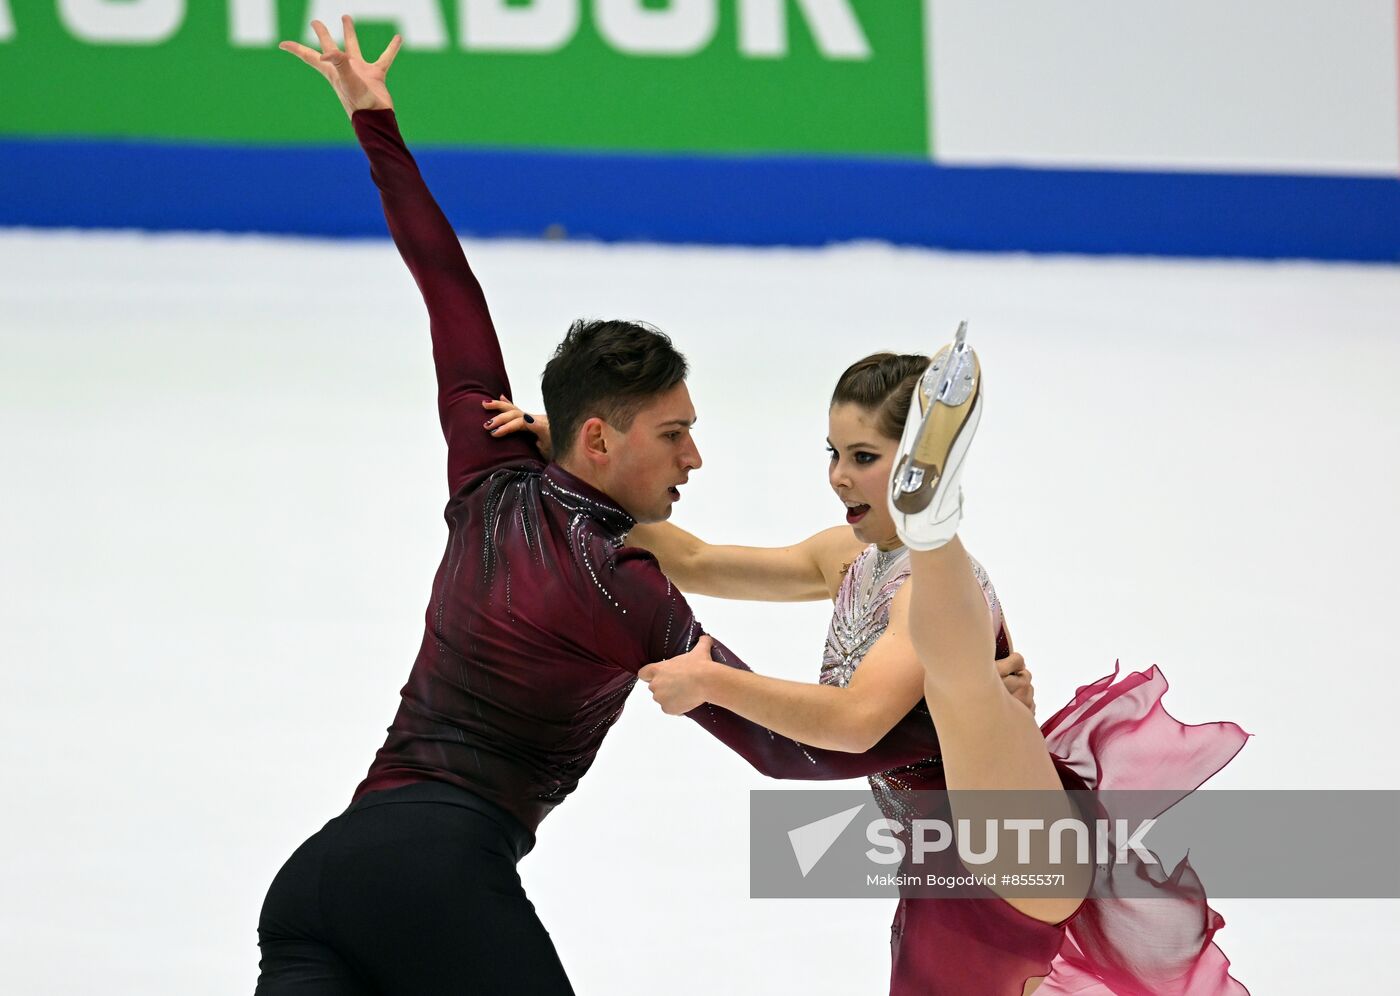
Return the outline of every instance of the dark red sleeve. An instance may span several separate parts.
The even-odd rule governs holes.
[[[911,713],[869,750],[861,754],[828,750],[807,745],[753,723],[728,710],[706,703],[686,715],[768,777],[787,779],[826,780],[862,777],[926,760],[940,752],[931,722]],[[681,593],[673,587],[651,555],[635,547],[619,550],[614,568],[616,603],[626,610],[629,652],[621,664],[634,672],[649,663],[683,654],[692,648],[703,631]],[[736,654],[715,640],[715,659],[729,666],[751,670]]]
[[[470,268],[456,234],[434,200],[400,134],[393,110],[358,111],[351,118],[357,137],[368,158],[373,180],[380,191],[389,231],[418,287],[428,310],[438,386],[439,416],[448,447],[448,484],[453,495],[471,477],[500,464],[540,458],[528,432],[494,439],[482,427],[490,413],[482,408],[481,401],[511,395],[500,346],[481,287]]]

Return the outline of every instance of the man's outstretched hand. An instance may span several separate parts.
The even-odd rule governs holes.
[[[385,84],[385,78],[401,46],[402,37],[396,34],[378,59],[371,63],[365,61],[361,52],[352,18],[347,15],[342,17],[345,50],[340,49],[322,21],[314,20],[310,24],[321,45],[321,52],[294,41],[283,41],[278,48],[291,53],[315,69],[329,81],[349,116],[358,110],[393,109],[393,103]]]

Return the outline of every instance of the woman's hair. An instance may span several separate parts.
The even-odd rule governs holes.
[[[875,413],[878,432],[892,440],[900,440],[909,410],[914,385],[930,364],[930,358],[924,355],[881,352],[866,357],[849,366],[838,380],[830,404],[856,404]]]

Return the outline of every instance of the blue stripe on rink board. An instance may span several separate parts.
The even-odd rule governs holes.
[[[809,246],[862,238],[956,250],[1400,261],[1400,178],[952,167],[914,160],[661,156],[433,148],[415,153],[447,215],[464,234],[538,236],[559,225],[570,237],[696,243]],[[380,236],[386,232],[362,152],[350,147],[245,147],[113,141],[0,139],[0,225],[288,233],[324,236]]]

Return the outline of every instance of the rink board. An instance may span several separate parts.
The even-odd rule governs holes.
[[[865,239],[957,250],[1092,253],[1400,261],[1400,179],[1369,177],[958,167],[908,160],[795,157],[689,157],[436,149],[416,153],[429,183],[459,232],[477,236],[562,236],[600,240],[806,246]],[[239,148],[154,143],[0,139],[0,218],[8,225],[286,233],[326,236],[382,236],[386,230],[363,155],[357,148]]]
[[[405,46],[390,78],[406,136],[463,233],[708,243],[809,245],[864,239],[955,249],[1400,261],[1400,0],[1242,0],[1225,6],[1211,0],[1050,0],[1032,5],[1001,0],[510,0],[71,0],[56,4],[0,0],[0,89],[19,96],[0,117],[0,224],[381,235],[374,197],[351,194],[366,174],[343,115],[314,73],[277,48],[278,38],[306,37],[308,17],[356,12],[370,53],[401,31]]]

